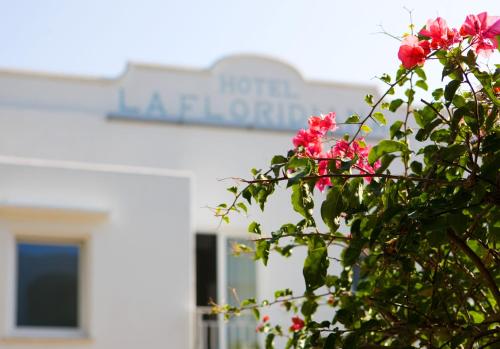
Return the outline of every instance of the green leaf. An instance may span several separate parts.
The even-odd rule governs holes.
[[[364,241],[360,238],[356,239],[352,239],[349,245],[346,249],[345,248],[343,255],[342,262],[344,266],[350,266],[356,263],[361,253],[364,243]]]
[[[462,96],[456,93],[452,100],[453,105],[458,108],[465,106],[466,102],[465,98]]]
[[[309,158],[304,157],[300,157],[294,156],[288,161],[287,166],[287,170],[292,171],[292,172],[288,174],[289,179],[288,186],[298,183],[300,179],[310,174],[315,166],[314,161]]]
[[[446,85],[444,93],[445,100],[447,101],[447,105],[449,106],[449,105],[453,99],[453,98],[461,83],[461,81],[456,80],[452,80]]]
[[[247,206],[242,202],[238,202],[236,205],[246,213],[248,212]]]
[[[420,175],[422,171],[422,165],[421,163],[416,161],[412,161],[410,165],[411,170],[415,173],[415,174]]]
[[[326,225],[328,226],[331,232],[335,232],[338,228],[340,224],[339,217],[343,209],[342,195],[342,191],[340,186],[336,185],[336,186],[331,187],[328,191],[326,199],[323,202],[321,208],[321,216]]]
[[[255,188],[251,185],[250,185],[242,191],[242,195],[244,199],[246,199],[249,204],[251,205],[252,201],[252,193],[254,189]]]
[[[247,299],[246,299],[241,302],[241,306],[244,307],[251,305],[255,305],[256,303],[255,298],[249,298]]]
[[[272,165],[285,164],[287,162],[287,158],[283,156],[279,155],[276,155],[272,158],[271,163]]]
[[[392,112],[396,112],[399,107],[403,104],[403,100],[401,99],[396,99],[392,101],[391,102],[389,108],[390,111]]]
[[[263,264],[267,266],[269,256],[270,246],[270,241],[268,240],[260,240],[255,242],[256,248],[255,254],[254,257],[256,260],[262,259]]]
[[[352,115],[346,119],[345,123],[349,123],[347,124],[354,123],[358,123],[360,120],[358,115],[357,114],[353,114],[355,115]]]
[[[439,129],[435,131],[433,131],[430,135],[430,139],[435,142],[449,142],[450,135],[450,131],[447,129]]]
[[[470,311],[469,312],[469,313],[472,317],[474,321],[474,323],[478,324],[483,322],[485,319],[485,318],[484,314],[477,311],[472,311],[474,310]]]
[[[254,316],[257,322],[258,321],[260,320],[260,310],[259,312],[258,308],[252,308],[252,311]]]
[[[314,202],[310,192],[309,187],[307,183],[301,183],[295,184],[292,187],[291,203],[294,210],[305,218],[310,220],[312,217],[312,210],[314,206]]]
[[[373,104],[373,95],[369,94],[368,93],[365,97],[365,101],[368,105],[372,106]]]
[[[485,72],[480,71],[476,68],[471,66],[471,70],[476,78],[477,78],[482,85],[484,91],[495,106],[500,107],[500,101],[496,96],[494,91],[493,90],[492,86],[491,75]]]
[[[442,80],[447,76],[451,74],[455,75],[457,75],[452,73],[455,73],[458,69],[459,71],[459,67],[455,64],[457,63],[450,62],[447,62],[444,67],[442,73]]]
[[[316,312],[318,305],[318,304],[315,300],[311,299],[307,299],[302,305],[301,309],[301,313],[307,318],[309,317]]]
[[[391,139],[395,138],[395,137],[400,130],[404,122],[400,120],[397,120],[391,125],[390,130],[390,137]]]
[[[292,291],[291,290],[287,288],[288,289],[278,290],[274,292],[275,299],[277,299],[283,297],[290,296],[292,295]]]
[[[453,144],[445,148],[440,149],[439,153],[441,157],[442,158],[448,162],[453,162],[467,151],[467,147],[463,144]]]
[[[325,341],[323,348],[324,349],[335,349],[337,340],[339,338],[339,334],[337,333],[330,333]]]
[[[238,190],[237,187],[233,186],[226,189],[228,190],[228,191],[234,194],[236,194]]]
[[[486,153],[491,152],[496,152],[500,150],[500,132],[498,131],[497,131],[493,133],[484,138],[484,140],[482,144],[482,151]]]
[[[389,75],[385,73],[380,77],[380,81],[381,80],[389,84],[391,80],[391,79],[390,75]]]
[[[422,68],[418,67],[417,66],[414,70],[414,71],[420,79],[425,80],[427,79],[425,72]]]
[[[329,262],[326,245],[322,238],[317,235],[311,234],[308,245],[308,253],[304,263],[303,272],[307,290],[312,291],[324,285],[327,273]]]
[[[361,130],[365,132],[365,133],[369,133],[373,130],[367,125],[365,124],[361,126]]]
[[[405,91],[405,94],[408,98],[407,103],[410,104],[412,103],[414,99],[415,91],[414,89],[410,89],[410,88]]]
[[[345,349],[358,349],[359,347],[359,338],[357,333],[349,333],[344,340],[344,344],[342,348]]]
[[[386,125],[387,123],[387,121],[383,114],[384,113],[378,112],[374,112],[372,116],[380,125]]]
[[[402,142],[391,140],[382,140],[376,145],[372,148],[369,154],[368,159],[369,163],[373,164],[377,160],[385,154],[386,154],[398,151],[402,151],[406,150],[406,145]]]
[[[269,333],[266,338],[265,343],[265,349],[274,349],[274,342],[275,334],[271,333]]]
[[[422,89],[426,91],[428,90],[428,86],[426,82],[423,80],[420,80],[416,81],[416,86],[421,88]]]
[[[432,93],[433,98],[437,101],[443,96],[444,92],[442,88],[437,88],[439,89],[434,90]]]
[[[248,227],[248,232],[253,233],[260,235],[262,233],[260,228],[260,224],[254,221],[250,223]]]

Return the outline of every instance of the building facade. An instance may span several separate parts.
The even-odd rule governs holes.
[[[236,303],[245,297],[272,298],[274,290],[292,286],[301,291],[301,275],[287,274],[291,263],[300,263],[300,250],[292,261],[272,256],[266,269],[247,258],[235,258],[231,252],[233,244],[245,241],[248,223],[256,218],[264,220],[264,229],[273,229],[285,222],[299,219],[289,207],[287,194],[279,194],[272,199],[264,216],[256,210],[250,210],[248,217],[235,217],[230,225],[220,225],[209,207],[231,199],[225,188],[234,184],[227,177],[248,177],[250,167],[265,167],[274,154],[285,153],[290,147],[294,132],[305,125],[308,116],[336,111],[338,123],[354,113],[367,113],[364,95],[378,93],[373,87],[305,80],[292,66],[270,58],[243,55],[224,58],[205,71],[130,63],[120,77],[110,79],[2,70],[0,76],[0,348],[138,348],[256,348],[260,340],[255,333],[253,319],[245,317],[226,323],[207,313],[208,301]],[[268,312],[275,321],[290,322],[278,308]],[[383,136],[382,131],[374,129],[372,140]]]

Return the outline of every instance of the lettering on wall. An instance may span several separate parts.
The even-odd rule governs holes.
[[[308,103],[301,95],[299,89],[286,79],[256,77],[222,74],[215,77],[215,88],[211,88],[209,93],[203,94],[186,91],[180,91],[174,94],[163,95],[160,91],[151,91],[147,97],[139,102],[134,97],[132,93],[123,88],[118,89],[117,104],[117,110],[108,114],[108,118],[116,118],[177,123],[197,124],[278,130],[288,130],[292,131],[305,127],[309,116],[336,111],[332,105],[321,106]],[[349,133],[354,131],[353,127],[343,130]],[[349,111],[343,118],[355,111]]]

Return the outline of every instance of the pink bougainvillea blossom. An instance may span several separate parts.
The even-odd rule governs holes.
[[[468,15],[460,29],[460,34],[464,37],[472,37],[471,42],[477,54],[488,55],[495,50],[498,46],[495,36],[500,35],[500,17],[496,16],[488,16],[486,11],[476,15]]]
[[[421,66],[425,63],[426,57],[430,52],[430,45],[429,41],[425,40],[420,41],[416,36],[412,35],[408,35],[403,40],[399,49],[398,57],[401,61],[403,65],[406,69],[410,69],[416,66]]]
[[[335,117],[335,113],[332,112],[324,116],[311,116],[308,121],[309,128],[307,130],[303,129],[300,130],[293,139],[293,143],[296,148],[303,147],[305,152],[305,155],[309,157],[318,157],[323,150],[322,139],[328,132],[336,129]]]
[[[296,148],[303,147],[305,152],[305,155],[309,157],[316,157],[322,152],[323,148],[321,138],[317,134],[312,133],[308,130],[300,129],[296,135],[293,139],[293,143]]]
[[[299,317],[298,316],[294,316],[293,318],[292,316],[292,324],[290,328],[290,331],[295,332],[300,331],[305,325],[304,321]]]
[[[380,166],[380,161],[375,162],[372,166],[368,161],[369,152],[371,148],[365,144],[364,138],[359,139],[351,143],[345,140],[340,140],[332,147],[331,154],[332,158],[338,158],[348,160],[352,160],[357,155],[357,160],[354,166],[361,174],[366,173],[373,174]],[[365,179],[368,183],[372,181],[372,177],[365,177]]]
[[[308,121],[309,128],[310,132],[319,136],[319,137],[323,137],[326,133],[330,131],[334,131],[337,127],[336,128],[335,118],[336,116],[334,112],[331,112],[323,117],[317,116],[311,116]]]
[[[326,186],[331,186],[331,180],[329,177],[320,177],[316,183],[316,187],[322,192],[323,192]],[[329,161],[327,160],[323,160],[318,162],[318,174],[321,176],[327,175],[328,173],[328,167]]]
[[[434,20],[428,20],[427,24],[424,29],[422,29],[419,34],[431,38],[430,46],[432,49],[447,48],[455,43],[459,42],[461,38],[457,30],[449,28],[445,20],[439,16]]]
[[[328,132],[336,129],[335,118],[335,113],[329,113],[323,117],[311,116],[308,121],[309,129],[305,129],[299,130],[293,139],[293,143],[296,148],[297,155],[314,159],[318,161],[317,175],[320,176],[316,182],[316,188],[323,192],[327,187],[332,185],[331,178],[328,176],[330,163],[335,162],[335,166],[339,169],[342,161],[356,160],[351,169],[357,170],[361,174],[367,173],[372,174],[381,166],[379,161],[372,165],[368,161],[368,156],[370,149],[366,144],[364,139],[360,138],[350,142],[344,139],[340,139],[335,141],[328,151],[323,152],[323,142],[325,137]],[[371,181],[372,177],[364,177],[367,182]]]

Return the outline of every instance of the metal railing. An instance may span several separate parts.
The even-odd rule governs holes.
[[[211,314],[211,307],[197,307],[196,316],[196,349],[220,349],[220,342],[219,338],[220,334],[219,327],[219,320],[217,315]]]
[[[198,307],[196,317],[196,349],[259,349],[257,334],[255,330],[255,322],[251,316],[244,316],[232,319],[228,322],[221,321],[218,316],[210,313],[210,307]]]

